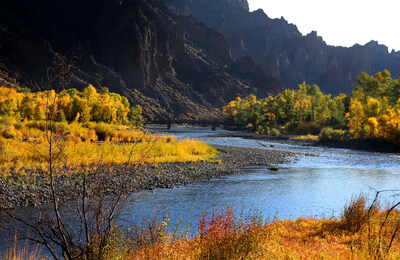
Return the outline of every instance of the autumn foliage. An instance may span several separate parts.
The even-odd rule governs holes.
[[[144,163],[188,162],[209,161],[218,154],[216,150],[201,142],[193,140],[178,140],[173,137],[151,135],[140,130],[143,122],[141,106],[136,106],[130,109],[130,105],[127,99],[104,88],[99,93],[94,87],[90,85],[81,92],[74,89],[63,90],[59,93],[48,91],[31,93],[25,89],[16,90],[9,88],[0,87],[0,173],[4,177],[17,173],[24,175],[28,172],[34,172],[38,169],[45,169],[48,162],[43,155],[47,154],[49,144],[46,140],[46,133],[50,132],[49,125],[46,120],[52,120],[52,132],[58,137],[56,146],[63,150],[57,162],[72,169],[81,166],[88,166],[97,164],[110,165],[122,164],[131,153],[131,164],[145,157]]]
[[[26,89],[15,90],[10,88],[0,87],[0,117],[11,117],[18,121],[31,120],[45,120],[47,115],[53,115],[51,119],[60,122],[68,121],[69,122],[78,122],[87,123],[91,121],[96,122],[103,122],[113,124],[125,124],[129,123],[130,119],[127,115],[131,115],[131,119],[140,121],[132,123],[136,124],[140,123],[141,118],[136,114],[141,114],[141,109],[137,106],[131,109],[127,98],[115,93],[109,92],[107,88],[103,88],[99,93],[91,84],[81,92],[75,89],[66,89],[57,94],[54,90],[32,93]]]
[[[270,221],[262,219],[260,214],[256,211],[246,214],[237,215],[235,210],[228,208],[218,211],[214,209],[210,212],[206,211],[199,219],[199,227],[197,235],[192,238],[185,237],[177,239],[167,235],[162,240],[158,240],[155,244],[138,247],[130,247],[130,253],[123,256],[127,259],[378,259],[397,259],[400,255],[400,240],[397,233],[400,227],[400,212],[387,208],[382,210],[376,201],[368,207],[366,197],[360,196],[353,198],[351,202],[344,207],[341,219],[331,219],[299,218],[295,220],[283,220],[275,219]]]
[[[348,123],[349,131],[353,137],[370,138],[375,138],[387,140],[396,143],[400,143],[400,80],[393,80],[390,76],[389,72],[386,70],[373,76],[370,76],[364,73],[359,76],[356,87],[354,89],[346,118],[348,119]]]
[[[264,99],[258,100],[253,94],[243,99],[237,98],[224,107],[224,112],[226,116],[226,124],[231,125],[245,126],[249,128],[253,128],[257,133],[264,134],[271,134],[274,128],[285,132],[294,131],[304,134],[318,134],[322,126],[331,125],[343,125],[345,120],[344,113],[345,109],[344,104],[345,95],[341,95],[333,99],[328,95],[324,95],[316,85],[308,85],[304,83],[298,86],[298,90],[286,90],[274,97],[271,96]]]
[[[276,129],[283,133],[314,134],[321,133],[321,137],[327,139],[340,139],[353,138],[380,139],[400,144],[400,80],[391,79],[389,72],[386,70],[371,76],[363,72],[359,77],[351,95],[347,96],[343,94],[333,98],[322,93],[317,85],[300,84],[297,90],[285,90],[276,96],[258,100],[253,94],[243,99],[238,98],[224,107],[227,125],[246,126],[261,134],[276,135]]]
[[[155,218],[147,221],[141,225],[133,226],[129,231],[115,228],[107,243],[106,249],[102,257],[106,259],[398,259],[400,255],[400,214],[394,206],[381,209],[378,202],[368,205],[365,196],[353,197],[349,204],[345,206],[340,219],[299,218],[295,220],[264,220],[258,211],[253,211],[247,214],[240,213],[237,215],[235,210],[229,208],[207,211],[199,218],[197,234],[192,237],[188,237],[186,232],[169,231],[168,215],[160,221]],[[9,253],[8,260],[19,252]]]

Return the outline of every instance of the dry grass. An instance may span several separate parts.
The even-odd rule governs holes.
[[[189,162],[212,161],[214,157],[218,155],[218,151],[202,142],[191,140],[178,140],[174,137],[168,136],[158,136],[131,129],[127,126],[91,123],[84,125],[80,123],[55,123],[55,130],[55,160],[61,165],[69,167],[98,165],[100,161],[102,165],[115,165],[125,163],[129,160],[133,164],[145,158],[144,162],[153,164],[175,162]],[[18,173],[22,175],[33,170],[46,169],[48,164],[46,160],[49,149],[49,145],[45,137],[45,122],[33,121],[15,125],[0,126],[0,169],[5,178],[11,173]]]
[[[319,137],[317,135],[313,135],[309,134],[307,135],[303,135],[292,137],[289,139],[300,140],[319,140]]]
[[[245,219],[235,218],[234,212],[230,211],[214,212],[211,219],[200,228],[198,235],[192,239],[186,238],[177,238],[171,234],[165,233],[166,222],[147,226],[148,230],[144,234],[142,230],[140,236],[135,238],[124,236],[119,233],[109,241],[106,259],[400,259],[400,240],[396,238],[390,250],[377,250],[377,237],[373,235],[369,240],[368,235],[368,224],[356,233],[343,229],[343,220],[300,218],[296,220],[276,220],[263,224],[257,215],[249,216]],[[37,259],[24,257],[31,255],[37,255],[10,251],[9,256],[17,255],[23,258],[4,258],[7,259]],[[384,244],[389,241],[393,233],[393,227],[385,227]],[[378,232],[379,224],[372,224],[373,232]],[[378,217],[381,221],[385,212],[381,212]],[[122,236],[126,240],[121,240]]]
[[[38,245],[34,246],[31,248],[29,243],[27,239],[22,248],[19,245],[17,241],[15,242],[13,247],[8,249],[5,253],[0,253],[0,258],[4,260],[31,260],[46,259],[44,258],[46,257],[42,256],[41,249]]]
[[[92,165],[98,165],[100,161],[102,165],[114,165],[126,163],[129,157],[132,164],[146,157],[145,163],[154,163],[152,164],[171,162],[190,162],[211,161],[218,153],[218,151],[202,142],[191,140],[185,140],[179,141],[174,138],[168,137],[162,137],[156,138],[154,136],[152,141],[144,141],[136,143],[127,143],[106,142],[100,143],[89,141],[76,141],[78,142],[60,140],[63,142],[63,153],[58,159],[59,163],[72,168],[83,165],[87,166]],[[41,155],[45,155],[49,148],[47,143],[41,138],[37,138],[30,142],[4,138],[0,140],[1,144],[0,164],[4,174],[11,172],[19,172],[22,174],[26,171],[40,168],[45,169],[47,165],[45,158]]]
[[[257,214],[252,214],[244,218],[235,216],[234,212],[230,210],[225,210],[221,213],[213,212],[211,218],[201,218],[199,224],[200,228],[197,236],[191,239],[166,240],[154,245],[144,247],[133,251],[127,258],[132,259],[400,259],[400,240],[397,233],[400,227],[400,213],[396,211],[380,210],[376,205],[369,209],[365,207],[365,198],[359,197],[353,199],[349,205],[345,207],[342,219],[338,220],[334,219],[301,218],[294,220],[275,220],[263,224]]]
[[[104,259],[270,259],[400,259],[400,241],[398,232],[400,228],[400,212],[389,209],[381,210],[377,203],[370,207],[366,207],[364,197],[354,197],[349,204],[345,206],[341,219],[331,219],[299,218],[295,220],[274,220],[265,222],[258,211],[254,211],[247,215],[242,213],[237,214],[230,207],[221,211],[213,210],[205,213],[199,219],[199,226],[197,235],[192,238],[188,238],[187,233],[167,232],[168,215],[159,223],[156,218],[148,221],[140,227],[133,227],[129,232],[116,227],[107,244]],[[32,256],[40,255],[40,250],[32,253],[12,249],[6,255],[6,259],[28,259]],[[96,246],[95,240],[92,246]]]

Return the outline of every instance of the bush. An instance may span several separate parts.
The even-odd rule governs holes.
[[[224,208],[221,213],[214,209],[208,218],[208,211],[205,211],[202,217],[199,217],[199,243],[200,259],[247,259],[247,256],[252,252],[256,251],[259,245],[259,236],[262,230],[262,219],[258,212],[254,211],[245,216],[242,212],[239,217],[236,217],[234,209],[228,208]]]
[[[68,125],[69,132],[68,139],[71,140],[80,141],[78,140],[84,141],[89,140],[93,141],[97,141],[97,136],[95,132],[95,130],[87,128],[83,126],[79,123],[75,122],[72,123]]]
[[[6,127],[1,133],[1,134],[3,137],[8,139],[13,138],[19,138],[21,137],[21,133],[17,130],[15,128],[12,124],[11,126]]]
[[[285,126],[285,128],[287,133],[294,133],[295,131],[298,127],[298,123],[294,122],[290,123],[287,123]]]
[[[325,127],[320,131],[319,136],[321,141],[336,140],[342,141],[348,139],[348,135],[346,131],[344,130],[338,129],[334,129],[330,127]]]
[[[315,135],[319,134],[321,130],[321,126],[317,123],[313,122],[308,122],[310,123],[304,123],[295,128],[294,133],[296,134],[305,135],[310,134]]]
[[[105,141],[110,138],[110,133],[112,132],[112,128],[111,125],[102,122],[100,123],[91,123],[88,127],[89,129],[93,129],[95,131],[99,141]]]
[[[257,134],[264,135],[269,133],[270,129],[269,127],[265,125],[265,126],[258,125],[255,129],[255,133]]]
[[[281,132],[276,128],[272,128],[269,133],[270,136],[280,136],[281,134]]]
[[[254,127],[252,123],[248,123],[246,126],[247,129],[253,129]]]

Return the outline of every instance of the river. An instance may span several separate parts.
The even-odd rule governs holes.
[[[198,219],[205,210],[213,208],[221,209],[228,206],[247,213],[255,209],[259,210],[265,219],[272,219],[276,217],[283,219],[294,219],[300,217],[339,218],[345,204],[349,202],[352,197],[364,193],[370,198],[374,197],[376,191],[385,190],[395,190],[400,188],[400,154],[394,154],[376,153],[342,149],[300,146],[265,142],[239,138],[227,137],[216,137],[211,135],[227,132],[223,130],[211,131],[205,128],[165,130],[159,129],[151,129],[157,132],[168,135],[174,135],[180,138],[194,138],[210,144],[290,151],[296,154],[288,164],[276,165],[280,171],[271,171],[266,167],[248,167],[241,169],[242,174],[226,176],[219,178],[176,187],[172,189],[158,189],[135,193],[130,196],[132,202],[126,207],[124,218],[137,223],[143,220],[148,220],[156,216],[160,219],[163,214],[170,213],[169,225],[172,230],[181,216],[182,220],[181,228],[185,229],[190,222],[192,226],[188,234],[196,234]],[[387,203],[399,200],[399,196],[394,195],[400,192],[384,192],[382,198]],[[29,208],[21,210],[30,214]]]
[[[135,202],[127,209],[134,219],[145,219],[157,213],[169,212],[172,225],[176,222],[181,214],[185,225],[192,219],[195,231],[198,217],[207,209],[214,207],[218,209],[229,206],[241,211],[248,212],[253,209],[258,209],[266,219],[271,219],[277,216],[281,219],[294,219],[300,217],[339,218],[344,206],[352,197],[363,193],[372,199],[377,191],[386,190],[395,190],[400,188],[400,154],[394,154],[376,153],[343,149],[298,146],[283,144],[263,142],[247,139],[227,137],[214,137],[209,134],[225,132],[222,129],[213,132],[203,128],[179,129],[164,131],[164,134],[171,134],[181,138],[194,138],[210,144],[290,151],[296,153],[291,163],[277,166],[280,171],[271,171],[266,167],[247,167],[242,169],[242,174],[228,176],[169,189],[156,189],[152,191],[145,191],[132,195]],[[390,203],[400,198],[394,195],[399,192],[384,192],[382,198],[386,203]]]

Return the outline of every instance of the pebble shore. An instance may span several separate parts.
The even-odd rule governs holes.
[[[279,143],[292,145],[303,146],[326,147],[331,148],[350,149],[355,150],[359,150],[372,152],[391,153],[400,153],[400,145],[392,143],[387,141],[375,139],[354,139],[342,141],[336,140],[322,140],[324,141],[305,139],[294,139],[295,135],[274,136],[260,135],[250,132],[232,132],[230,133],[225,133],[221,134],[213,135],[213,137],[233,137],[247,139]]]
[[[111,175],[102,186],[104,190],[107,194],[112,194],[123,184],[125,188],[126,192],[134,192],[142,190],[151,190],[157,188],[172,188],[176,186],[192,183],[198,180],[205,180],[220,177],[226,175],[239,174],[242,167],[249,166],[271,166],[289,162],[288,157],[294,155],[288,152],[277,151],[252,148],[247,148],[215,145],[214,147],[221,152],[217,159],[221,162],[176,163],[168,163],[156,165],[145,165],[137,170],[124,172],[123,174],[130,174],[129,183],[122,183],[128,179],[120,174]],[[34,200],[44,203],[50,202],[49,183],[39,178],[32,182],[27,183],[22,179],[15,176],[7,180],[0,180],[0,196],[1,206],[7,208],[25,207],[33,205]],[[60,195],[61,199],[68,199],[71,193],[76,191],[79,184],[71,186],[71,180],[60,176],[57,180],[57,191]],[[94,182],[98,181],[95,175],[87,179]],[[118,171],[118,167],[115,167],[115,171]]]
[[[268,149],[249,148],[215,145],[214,146],[221,153],[215,160],[220,162],[176,163],[167,163],[155,165],[144,165],[138,169],[119,173],[118,167],[114,167],[113,171],[117,174],[111,174],[102,185],[105,193],[112,194],[124,184],[124,189],[127,193],[158,188],[172,188],[176,186],[188,184],[200,180],[206,180],[216,178],[227,175],[240,174],[243,167],[250,166],[266,166],[273,170],[278,170],[274,165],[279,164],[288,163],[290,158],[294,153]],[[13,208],[31,206],[35,200],[41,203],[45,203],[50,201],[49,182],[38,177],[32,183],[32,180],[28,182],[17,176],[12,176],[5,180],[0,180],[0,207]],[[352,140],[344,142],[333,141],[323,142],[315,140],[297,140],[287,136],[274,137],[262,135],[257,135],[250,132],[242,132],[232,133],[215,134],[213,137],[234,137],[303,146],[318,146],[353,149],[364,150],[376,152],[399,152],[400,148],[392,144],[384,143],[374,140]],[[72,189],[79,190],[79,184],[71,187],[71,180],[67,180],[64,176],[57,178],[57,191],[62,199],[69,200]],[[97,176],[92,176],[88,178],[93,184],[97,184],[98,180]],[[126,178],[126,174],[129,174],[129,178]],[[129,180],[127,184],[125,180]]]

